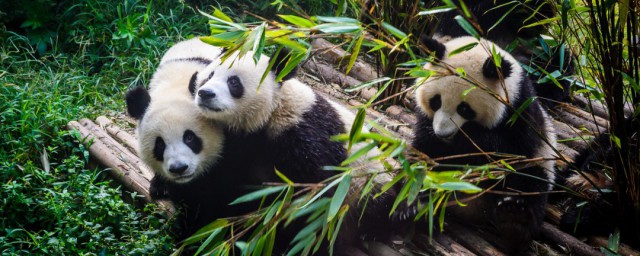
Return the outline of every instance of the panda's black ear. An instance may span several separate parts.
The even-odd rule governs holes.
[[[127,110],[130,116],[138,120],[142,118],[148,107],[150,103],[151,99],[149,94],[147,90],[143,87],[139,86],[127,92],[126,97]]]
[[[483,65],[483,75],[488,78],[493,79],[497,79],[499,78],[498,73],[498,68],[501,71],[503,78],[507,78],[511,75],[512,67],[510,62],[500,56],[501,60],[501,67],[499,68],[496,65],[494,61],[492,56],[489,56],[485,61]]]
[[[421,36],[421,41],[428,50],[432,52],[435,52],[435,57],[438,59],[442,59],[444,56],[446,51],[446,47],[441,43],[434,39],[428,36],[424,35]]]
[[[291,54],[291,53],[288,49],[284,48],[282,48],[279,52],[275,52],[278,54],[274,56],[275,60],[272,70],[276,75],[277,76],[283,71],[286,66],[286,65],[288,58]],[[298,66],[297,66],[291,70],[287,75],[282,78],[282,82],[296,77],[298,68]]]
[[[196,83],[198,72],[196,71],[191,77],[190,81],[189,82],[188,89],[192,96],[195,96],[196,84]]]

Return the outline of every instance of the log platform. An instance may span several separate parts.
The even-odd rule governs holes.
[[[153,173],[137,155],[135,150],[136,140],[133,129],[135,122],[120,114],[112,117],[101,116],[93,120],[85,118],[67,123],[67,128],[79,132],[84,139],[82,143],[88,146],[92,159],[108,169],[111,175],[129,190],[144,196],[146,202],[152,202],[149,195],[149,186]],[[371,255],[507,255],[490,243],[491,235],[457,223],[452,220],[447,220],[444,231],[435,235],[431,239],[423,232],[416,230],[410,238],[396,236],[390,244],[365,240]],[[351,107],[361,105],[375,94],[375,88],[369,88],[358,93],[346,94],[342,89],[354,86],[376,78],[375,68],[360,60],[347,77],[337,67],[341,57],[345,55],[344,51],[321,39],[317,39],[312,44],[317,54],[304,63],[298,77],[319,93],[335,101]],[[573,104],[560,104],[550,111],[558,135],[559,145],[557,149],[562,154],[557,163],[561,165],[574,158],[579,151],[587,147],[587,142],[594,136],[608,128],[606,107],[581,97],[576,97]],[[603,237],[576,238],[558,229],[560,210],[549,204],[540,239],[532,244],[526,255],[603,255],[599,247],[607,245],[607,239]],[[391,106],[384,110],[376,109],[367,109],[367,116],[396,135],[408,141],[412,139],[412,126],[415,122],[415,118],[411,110],[401,106]],[[169,201],[156,201],[171,216],[174,212],[174,206]],[[622,244],[621,255],[640,255],[640,253]]]

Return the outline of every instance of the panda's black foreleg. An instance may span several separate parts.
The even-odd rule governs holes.
[[[161,178],[157,175],[156,175],[151,179],[150,184],[149,191],[150,195],[153,200],[167,199],[170,195],[169,190],[169,186],[168,182]]]
[[[511,253],[516,253],[527,249],[530,242],[538,237],[543,221],[547,197],[547,193],[549,184],[545,181],[534,178],[512,173],[505,178],[504,185],[493,189],[499,191],[492,195],[494,201],[493,214],[490,215],[490,223],[495,227],[498,234],[503,240],[504,249]],[[542,178],[546,177],[544,169],[540,167],[530,167],[518,171],[534,176]]]

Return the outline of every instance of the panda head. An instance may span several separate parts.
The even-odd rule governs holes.
[[[440,62],[427,63],[423,69],[435,71],[433,75],[420,83],[415,95],[420,111],[431,120],[434,134],[445,141],[451,141],[463,125],[472,122],[488,129],[494,128],[506,118],[506,106],[496,96],[508,102],[514,102],[518,98],[523,77],[523,71],[514,58],[508,53],[489,41],[468,36],[455,39],[443,44],[431,39],[423,39],[426,46],[434,52]],[[491,53],[493,48],[501,58],[501,68],[496,67]],[[456,49],[475,44],[474,48],[455,54],[450,53]]]
[[[180,97],[171,94],[171,90],[166,90],[167,95],[161,95],[161,91],[156,91],[152,98],[144,88],[138,87],[128,92],[126,98],[128,111],[131,116],[139,120],[137,129],[138,141],[138,154],[145,163],[165,179],[177,183],[187,183],[210,169],[218,160],[223,147],[224,137],[223,130],[208,120],[200,116],[199,110],[194,106],[190,96]]]
[[[278,92],[280,85],[276,80],[276,74],[280,72],[284,62],[285,52],[281,52],[275,61],[274,67],[261,83],[262,77],[270,62],[268,57],[262,56],[257,63],[253,60],[251,52],[239,57],[237,51],[224,61],[219,60],[213,62],[198,74],[195,80],[195,86],[189,90],[195,95],[195,102],[205,117],[221,122],[236,131],[251,132],[263,128],[278,105]],[[284,80],[288,79],[295,75],[295,72],[290,72]]]

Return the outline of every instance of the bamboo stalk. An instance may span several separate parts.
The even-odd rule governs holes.
[[[104,116],[99,116],[96,120],[96,122],[114,138],[120,142],[123,143],[126,148],[132,153],[137,156],[137,149],[136,151],[137,144],[136,140],[133,136],[126,132],[121,130],[119,127],[114,124],[111,120]]]
[[[87,119],[82,119],[81,122],[72,121],[67,124],[67,129],[74,129],[78,131],[84,139],[83,143],[88,146],[91,156],[108,169],[110,174],[127,188],[139,194],[144,196],[145,202],[152,202],[149,192],[150,179],[140,174],[139,167],[141,160],[134,155],[121,151],[122,147],[113,139],[100,130],[97,126]],[[173,215],[175,211],[173,206],[169,201],[156,201],[169,215]]]
[[[468,249],[475,253],[479,255],[488,256],[499,256],[506,255],[488,242],[482,237],[478,234],[471,230],[457,223],[453,222],[448,222],[445,230],[451,234],[452,236],[456,238],[458,242]],[[488,236],[488,234],[483,234],[484,237]]]

